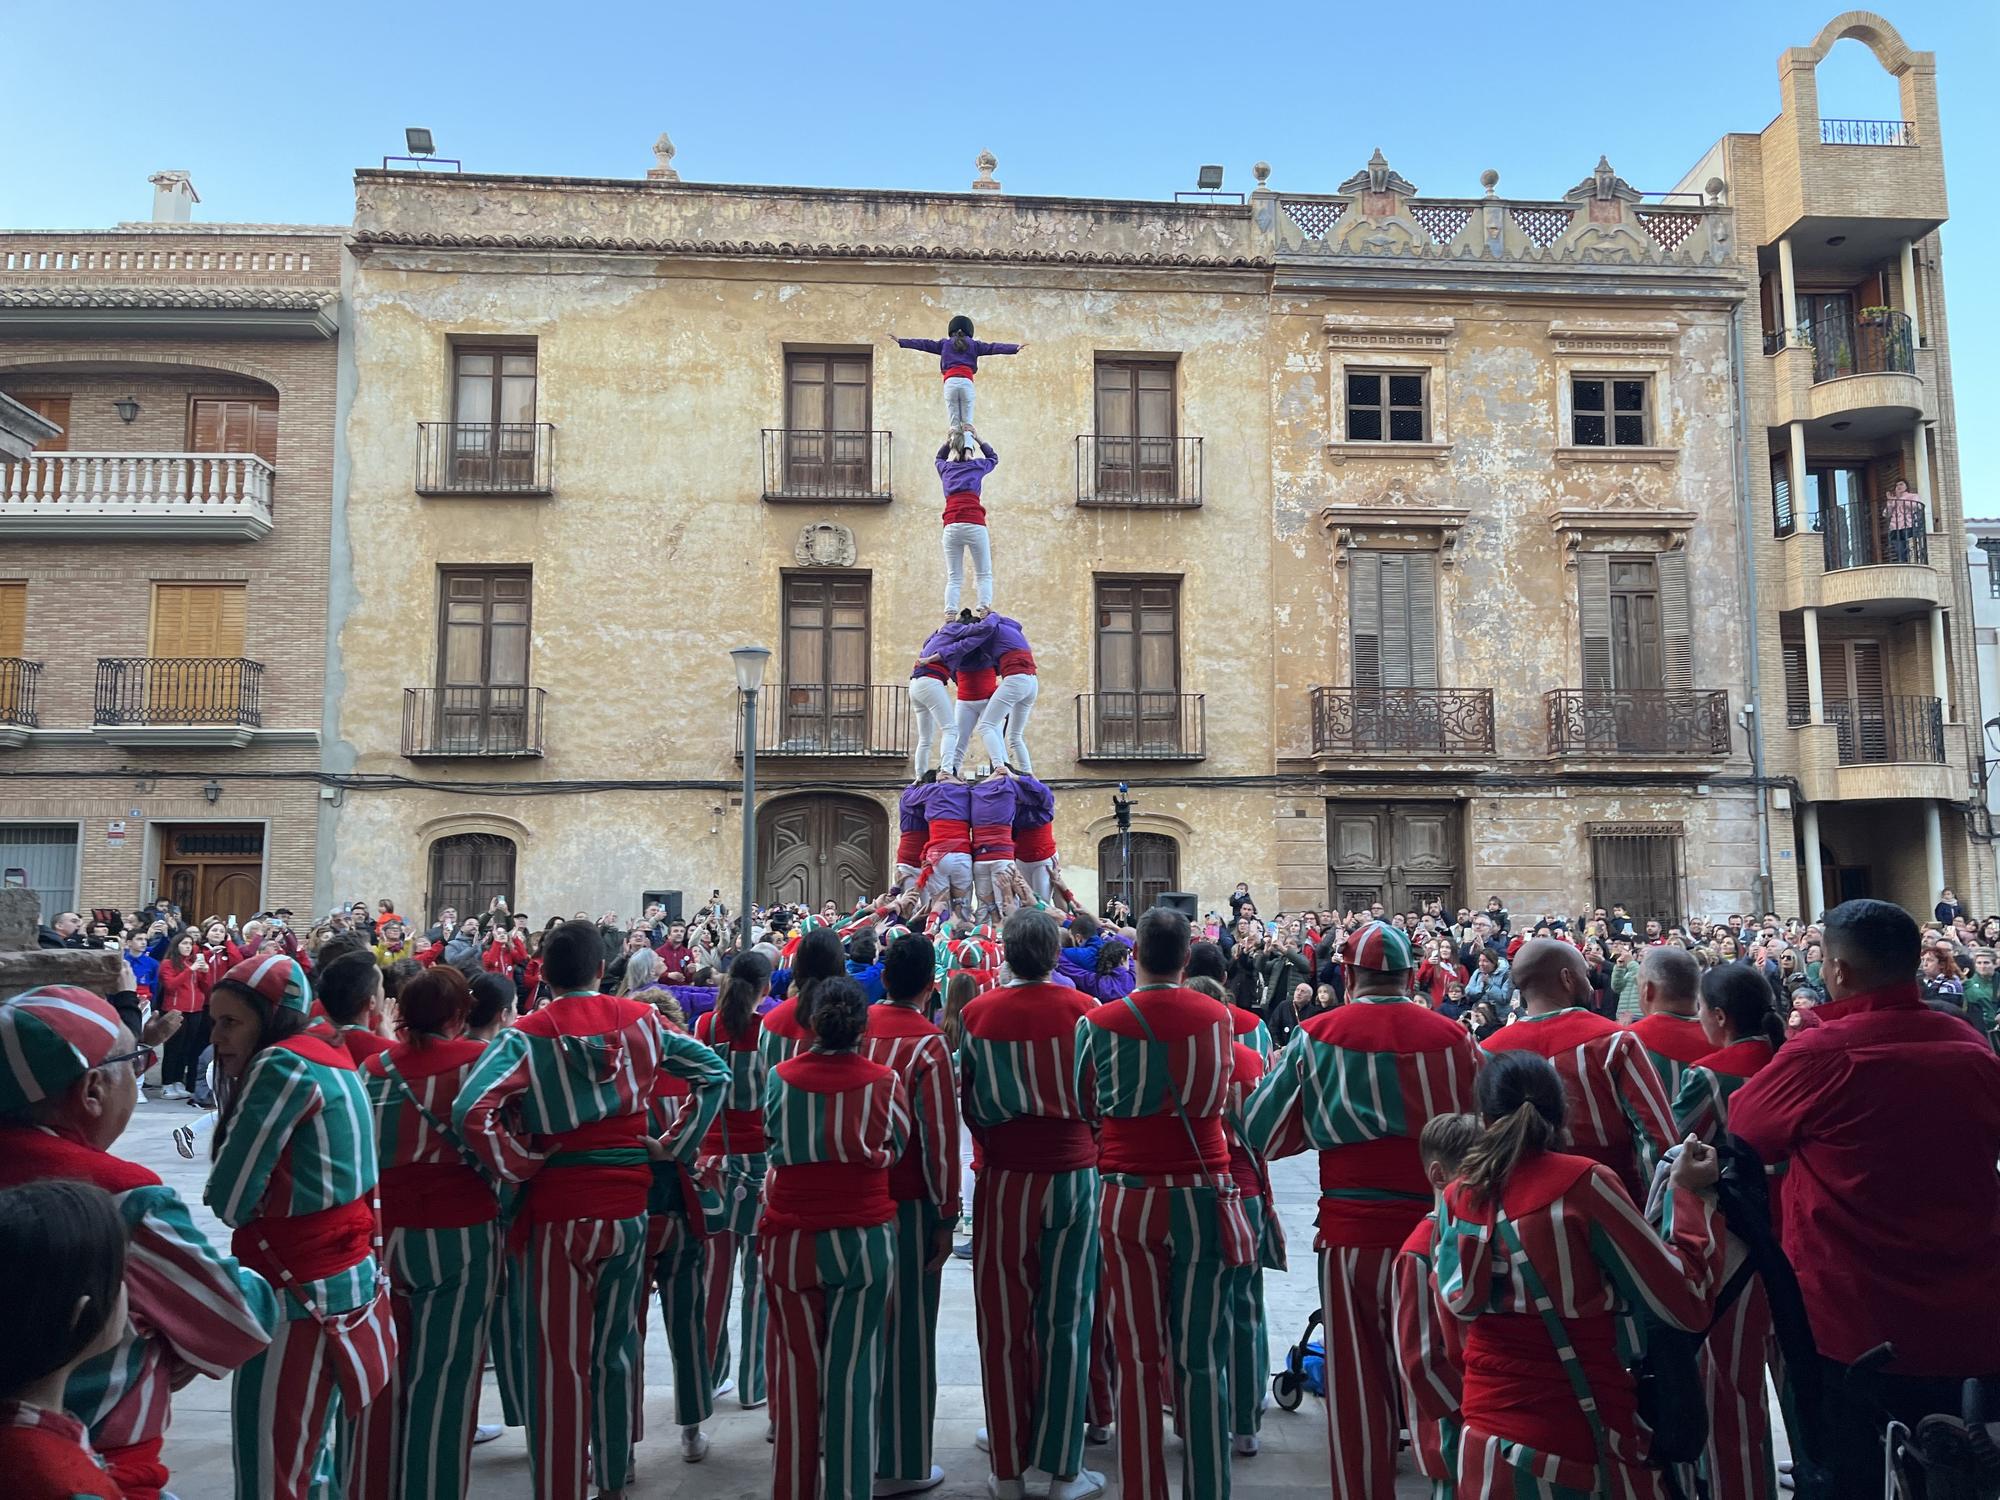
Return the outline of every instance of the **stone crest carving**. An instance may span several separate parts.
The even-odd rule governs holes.
[[[795,548],[795,559],[801,566],[818,567],[852,567],[856,562],[857,550],[853,532],[850,528],[831,522],[821,522],[803,527]]]

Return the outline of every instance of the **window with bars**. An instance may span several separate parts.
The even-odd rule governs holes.
[[[1428,371],[1347,370],[1346,375],[1346,436],[1349,441],[1420,442],[1429,441]]]
[[[1658,919],[1664,926],[1679,921],[1682,915],[1683,831],[1680,824],[1640,824],[1594,823],[1587,826],[1595,905],[1607,909],[1622,903],[1637,922]]]
[[[1647,446],[1650,442],[1650,378],[1643,376],[1632,377],[1580,376],[1571,377],[1572,439],[1573,446]]]

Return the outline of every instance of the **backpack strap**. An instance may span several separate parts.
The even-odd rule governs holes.
[[[1495,1231],[1544,1323],[1580,1407],[1591,1429],[1600,1467],[1600,1482],[1607,1482],[1612,1470],[1609,1452],[1608,1434],[1578,1353],[1546,1287],[1527,1254],[1517,1229],[1495,1202]]]
[[[397,1087],[424,1122],[459,1154],[464,1164],[471,1168],[488,1186],[499,1190],[499,1185],[485,1164],[472,1153],[462,1140],[421,1101],[388,1053],[383,1051],[378,1056],[387,1078]]]
[[[1196,1162],[1200,1164],[1203,1160],[1200,1144],[1180,1097],[1169,1075],[1167,1096],[1183,1126]],[[1157,1045],[1164,1045],[1130,994],[1122,997],[1122,1003],[1132,1011],[1148,1041]],[[1220,1181],[1203,1165],[1198,1168],[1200,1175],[1208,1180],[1208,1185],[1219,1193],[1222,1189]]]

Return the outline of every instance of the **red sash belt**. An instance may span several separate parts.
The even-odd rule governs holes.
[[[1543,1318],[1537,1313],[1509,1314],[1481,1313],[1467,1328],[1461,1408],[1468,1425],[1579,1463],[1595,1463],[1593,1432],[1575,1397]],[[1635,1402],[1633,1382],[1617,1357],[1611,1318],[1601,1314],[1565,1321],[1565,1331],[1578,1352],[1588,1383],[1608,1428],[1627,1433],[1634,1431]]]
[[[923,1159],[921,1149],[913,1140],[890,1169],[888,1181],[890,1198],[897,1203],[922,1200],[929,1196],[923,1170]]]
[[[900,832],[895,855],[895,863],[916,867],[922,863],[926,837],[926,833],[922,830]]]
[[[997,685],[997,674],[991,667],[959,671],[956,676],[956,696],[959,704],[983,703],[990,698]]]
[[[997,664],[998,675],[1002,678],[1013,675],[1036,675],[1036,667],[1035,660],[1031,652],[1026,650],[1008,650],[1001,655]]]
[[[1320,1246],[1398,1248],[1432,1204],[1433,1194],[1423,1169],[1417,1140],[1406,1137],[1393,1137],[1319,1153],[1320,1200],[1317,1219]]]
[[[584,1219],[612,1219],[644,1216],[652,1180],[650,1166],[644,1163],[620,1164],[550,1161],[528,1182],[519,1223],[543,1224]],[[643,1151],[645,1119],[642,1113],[616,1116],[554,1135],[537,1138],[537,1147],[550,1157],[635,1148]]]
[[[1022,861],[1040,861],[1052,858],[1057,854],[1052,822],[1033,825],[1023,826],[1017,825],[1013,831],[1015,859]]]
[[[718,1117],[717,1123],[710,1128],[701,1146],[701,1154],[717,1156],[725,1154],[743,1155],[762,1154],[767,1148],[764,1117],[761,1109],[725,1109]],[[727,1127],[725,1143],[724,1123]]]
[[[912,675],[912,679],[926,677],[942,682],[950,681],[951,672],[940,662],[926,663],[920,662],[915,665]]]
[[[1217,1116],[1190,1117],[1189,1123],[1202,1152],[1199,1161],[1194,1158],[1186,1129],[1177,1113],[1171,1112],[1136,1118],[1107,1117],[1102,1121],[1099,1164],[1102,1171],[1142,1175],[1159,1175],[1205,1171],[1220,1173],[1228,1171],[1229,1154],[1221,1119]]]
[[[380,1182],[381,1216],[384,1229],[453,1229],[488,1223],[497,1218],[499,1205],[495,1192],[472,1168],[459,1162],[407,1164],[383,1169]]]
[[[1046,1173],[1073,1171],[1097,1165],[1097,1143],[1089,1126],[1081,1120],[1055,1117],[1023,1116],[983,1131],[984,1164],[1005,1170]]]
[[[975,369],[962,365],[951,365],[943,368],[942,378],[948,380],[956,377],[971,380],[975,380]]]
[[[1264,1197],[1263,1174],[1259,1171],[1256,1162],[1246,1148],[1232,1138],[1229,1143],[1231,1176],[1244,1197]]]
[[[956,853],[970,853],[972,849],[972,827],[968,822],[952,819],[935,819],[928,824],[928,840],[924,848],[925,861],[929,862],[942,855]]]
[[[891,1222],[896,1212],[890,1190],[888,1169],[836,1162],[790,1164],[775,1169],[767,1180],[764,1208],[758,1226],[759,1233],[781,1230],[817,1230],[847,1227],[870,1227]]]
[[[1016,855],[1011,824],[974,825],[971,831],[972,852],[977,860],[1002,860],[1011,859]]]
[[[282,1285],[281,1272],[287,1272],[294,1281],[305,1282],[326,1279],[351,1269],[371,1256],[377,1220],[368,1199],[358,1199],[346,1204],[306,1215],[257,1218],[232,1233],[232,1251],[238,1259],[276,1285]]]

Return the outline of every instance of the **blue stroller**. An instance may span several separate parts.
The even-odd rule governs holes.
[[[1326,1398],[1324,1340],[1315,1336],[1323,1333],[1322,1310],[1316,1309],[1309,1319],[1299,1341],[1287,1352],[1284,1367],[1272,1376],[1273,1400],[1284,1410],[1297,1411],[1307,1393]]]

